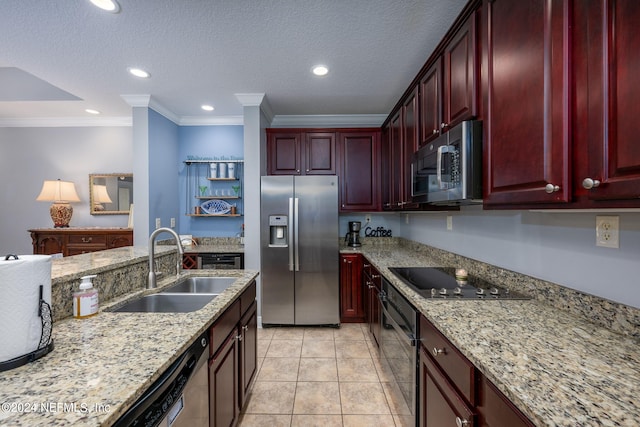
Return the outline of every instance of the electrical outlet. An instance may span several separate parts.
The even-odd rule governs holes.
[[[155,221],[155,228],[157,229],[161,227],[161,218],[156,218]]]
[[[175,228],[176,224],[176,222],[175,218],[171,218],[170,221],[170,226],[171,228]]]
[[[366,216],[365,214],[365,221],[366,223],[370,223],[371,221],[371,215],[367,214]]]
[[[451,215],[447,215],[446,220],[446,228],[449,232],[450,231],[453,229],[452,217]]]
[[[619,248],[619,216],[596,216],[596,246],[612,248]]]
[[[405,214],[405,224],[409,224],[409,214]]]

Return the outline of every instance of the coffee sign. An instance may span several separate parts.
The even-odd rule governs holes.
[[[392,237],[392,232],[389,228],[389,230],[384,229],[384,228],[380,226],[375,229],[368,227],[365,228],[364,233],[365,237]]]

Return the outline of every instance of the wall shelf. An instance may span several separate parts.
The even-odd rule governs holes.
[[[184,162],[187,168],[185,216],[191,217],[224,218],[242,217],[244,208],[242,198],[243,176],[243,160],[215,160],[185,160]],[[235,214],[211,214],[201,213],[198,208],[207,200],[224,200],[235,206]],[[220,164],[226,164],[230,166],[221,171]],[[232,177],[226,177],[230,169],[233,170]],[[217,163],[218,167],[211,167]],[[235,165],[231,167],[230,163]]]

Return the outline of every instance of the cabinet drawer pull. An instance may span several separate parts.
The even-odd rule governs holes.
[[[92,237],[82,237],[81,240],[84,243],[91,243],[92,241]]]
[[[456,417],[456,426],[459,427],[465,427],[469,425],[469,421],[465,419],[461,419],[460,417]]]
[[[545,186],[545,191],[549,194],[551,194],[560,190],[560,187],[556,185],[550,183]]]
[[[582,183],[583,188],[588,189],[598,188],[601,182],[599,180],[595,180],[591,178],[585,178]]]
[[[434,347],[432,351],[432,352],[434,356],[438,356],[440,354],[446,355],[446,350],[444,348],[440,349]]]

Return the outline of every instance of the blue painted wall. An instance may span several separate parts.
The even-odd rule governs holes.
[[[213,158],[223,156],[227,158],[233,157],[237,159],[244,159],[244,131],[243,126],[230,125],[228,126],[184,126],[178,127],[178,137],[179,141],[177,156],[179,163],[178,191],[179,195],[179,213],[177,229],[180,234],[189,234],[200,237],[233,237],[238,234],[244,221],[244,217],[222,217],[218,218],[202,217],[186,217],[188,201],[193,205],[194,200],[187,200],[196,194],[187,194],[187,169],[184,162],[189,156],[208,157]],[[213,190],[216,184],[202,179],[202,184],[210,185]],[[238,208],[242,211],[242,199],[238,204]]]
[[[155,230],[155,219],[160,218],[162,227],[170,227],[170,218],[178,218],[180,212],[178,204],[179,191],[176,176],[178,172],[178,127],[175,123],[149,108],[149,230]]]

